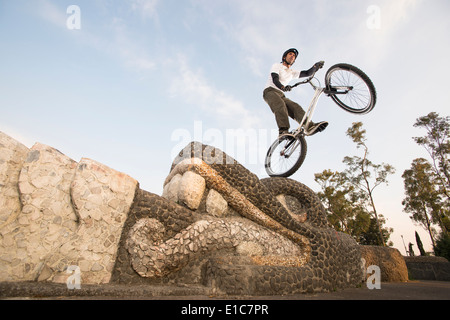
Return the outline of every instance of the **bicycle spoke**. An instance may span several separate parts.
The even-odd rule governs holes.
[[[352,109],[355,110],[364,109],[368,107],[371,101],[371,96],[370,91],[365,82],[356,74],[350,71],[344,69],[336,70],[331,77],[330,81],[331,87],[353,87],[347,94],[336,97]]]

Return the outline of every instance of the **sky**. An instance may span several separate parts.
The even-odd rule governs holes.
[[[401,203],[405,196],[402,175],[411,165],[413,159],[428,156],[425,150],[413,141],[413,137],[424,136],[425,132],[413,126],[417,118],[435,112],[448,117],[448,83],[450,44],[448,40],[450,4],[449,0],[295,0],[287,2],[268,0],[57,0],[0,0],[0,130],[29,147],[38,142],[54,147],[75,161],[88,158],[98,161],[139,181],[141,189],[160,195],[174,156],[189,142],[195,140],[220,148],[261,178],[265,178],[264,157],[277,132],[276,121],[262,96],[271,65],[280,61],[284,50],[294,47],[301,52],[293,68],[299,70],[309,69],[317,61],[325,60],[325,67],[315,75],[323,85],[326,69],[337,63],[347,63],[360,67],[372,80],[379,94],[375,110],[365,115],[354,115],[341,109],[326,96],[321,96],[313,120],[330,122],[325,132],[307,138],[308,153],[302,168],[291,177],[319,192],[320,188],[313,175],[327,169],[342,171],[345,167],[342,161],[345,156],[362,155],[345,133],[353,122],[363,122],[371,159],[374,163],[389,163],[397,170],[388,179],[390,184],[377,187],[374,194],[377,209],[387,220],[385,226],[395,229],[390,239],[401,253],[405,254],[404,244],[412,243],[419,254],[413,232],[418,231],[427,251],[431,251],[431,242],[426,231],[412,222]],[[302,86],[287,95],[307,109],[314,92],[310,86]]]

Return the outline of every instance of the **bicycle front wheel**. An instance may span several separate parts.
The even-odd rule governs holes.
[[[296,172],[305,160],[307,149],[306,141],[303,136],[294,137],[289,135],[286,135],[279,138],[272,144],[267,153],[265,163],[265,168],[268,175],[272,177],[288,177]]]
[[[375,106],[377,97],[375,88],[369,77],[362,71],[356,67],[348,64],[336,64],[327,71],[325,78],[326,88],[333,101],[343,109],[351,113],[360,114],[365,114],[373,110]]]

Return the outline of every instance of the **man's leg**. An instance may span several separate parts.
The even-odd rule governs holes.
[[[288,110],[285,103],[283,99],[284,98],[284,94],[275,89],[271,88],[268,88],[264,90],[263,98],[270,107],[275,116],[278,128],[280,134],[288,131],[290,126],[289,121]]]
[[[305,114],[305,112],[301,106],[297,103],[285,97],[284,99],[283,99],[286,105],[288,112],[289,116],[294,119],[298,122],[300,123],[302,121]]]
[[[284,101],[287,107],[290,118],[291,117],[300,123],[303,119],[305,112],[302,107],[298,104],[287,98],[284,98]],[[316,123],[311,120],[307,129],[309,135],[313,135],[324,130],[325,130],[328,125],[328,122],[324,121],[317,123]]]

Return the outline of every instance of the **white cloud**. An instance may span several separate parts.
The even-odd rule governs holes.
[[[280,2],[274,1],[249,0],[245,1],[229,0],[228,4],[235,13],[232,20],[227,20],[218,18],[213,21],[225,34],[224,38],[229,38],[238,44],[238,53],[242,61],[255,76],[264,77],[270,67],[269,63],[281,60],[281,56],[284,50],[293,47],[311,52],[318,52],[324,41],[325,36],[324,32],[333,33],[335,20],[330,21],[330,12],[336,16],[344,25],[348,19],[339,17],[339,12],[333,12],[333,3],[320,1],[298,1],[280,4]],[[218,12],[222,10],[221,6],[211,1],[202,1],[203,9],[207,12]],[[361,11],[361,21],[365,22],[365,12]],[[329,46],[326,46],[325,52],[330,52]],[[308,61],[312,63],[317,61]]]
[[[40,17],[49,22],[53,24],[62,28],[66,28],[66,21],[68,17],[66,13],[66,8],[58,7],[47,0],[40,0],[37,4],[37,12]]]
[[[72,33],[77,35],[77,39],[97,50],[106,52],[110,54],[117,55],[123,62],[125,66],[140,71],[146,71],[153,70],[155,66],[154,60],[150,55],[147,48],[139,43],[140,37],[136,37],[136,34],[131,34],[125,21],[120,17],[115,17],[111,20],[110,31],[107,37],[98,33],[99,28],[82,28],[82,32]],[[40,18],[62,28],[67,28],[66,22],[70,15],[66,12],[67,8],[55,5],[48,0],[38,0],[36,13]],[[142,14],[143,17],[155,17],[158,0],[129,0],[131,9]],[[83,8],[81,8],[81,14],[83,14]]]
[[[277,2],[272,1],[247,0],[249,1],[233,1],[233,5],[237,9],[239,20],[231,23],[222,23],[222,26],[227,33],[239,43],[244,61],[252,72],[257,76],[264,76],[267,71],[268,66],[264,64],[264,58],[269,56],[273,57],[288,40],[293,35],[288,32],[287,24],[282,21],[292,21],[297,15],[286,9]]]
[[[143,57],[133,56],[129,56],[127,59],[127,66],[143,71],[150,70],[154,69],[155,65],[155,63],[151,60],[147,58]]]
[[[369,26],[373,12],[366,12],[366,19],[361,21],[353,33],[347,35],[347,42],[358,40],[356,44],[359,47],[354,52],[359,52],[360,57],[354,58],[365,58],[364,63],[371,64],[373,68],[376,68],[378,63],[382,62],[386,56],[390,56],[394,48],[397,50],[402,47],[399,43],[403,41],[410,41],[412,38],[405,38],[400,36],[402,29],[406,27],[410,29],[412,35],[416,26],[411,24],[411,20],[419,13],[418,7],[424,1],[420,0],[402,0],[392,1],[386,0],[370,7],[378,8],[378,27],[373,29]],[[366,54],[361,55],[361,51]],[[337,41],[336,45],[340,45]]]
[[[142,71],[152,70],[155,66],[155,62],[151,58],[145,47],[144,47],[136,40],[136,36],[131,34],[126,24],[122,18],[116,17],[112,20],[110,28],[112,32],[110,33],[111,37],[107,42],[99,36],[95,36],[104,46],[103,50],[106,50],[111,53],[117,55],[123,61],[125,66]]]
[[[385,29],[390,30],[394,29],[398,24],[403,23],[407,23],[411,17],[414,10],[424,0],[399,0],[395,1],[388,1],[381,7],[382,21],[382,25]]]
[[[173,96],[180,96],[186,101],[191,104],[195,104],[208,113],[215,115],[220,119],[236,121],[235,126],[248,128],[255,126],[259,123],[259,118],[246,109],[243,103],[225,92],[210,85],[210,81],[203,75],[202,70],[193,70],[188,64],[186,57],[179,55],[177,58],[179,68],[178,71],[180,75],[173,83],[170,92]]]
[[[352,61],[363,59],[362,63],[377,61],[386,54],[400,27],[407,24],[416,12],[419,5],[423,0],[391,0],[374,1],[374,6],[370,1],[360,2],[298,1],[283,5],[275,1],[264,1],[258,0],[236,1],[229,0],[236,13],[235,20],[229,21],[216,18],[215,24],[223,29],[226,35],[235,40],[239,45],[242,60],[256,76],[263,76],[267,71],[267,63],[268,59],[278,58],[282,51],[290,47],[295,47],[312,55],[307,57],[309,63],[314,63],[315,55],[321,55],[320,59],[328,60],[335,57]],[[370,6],[379,7],[381,15],[381,24],[379,30],[369,30],[367,23],[371,13],[366,11]],[[202,6],[207,7],[210,12],[221,10],[220,4],[208,1],[202,1]],[[361,50],[366,53],[361,56]]]
[[[138,12],[145,18],[155,18],[157,13],[156,7],[157,7],[159,0],[129,0],[133,11]]]

